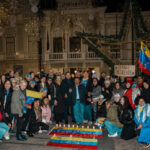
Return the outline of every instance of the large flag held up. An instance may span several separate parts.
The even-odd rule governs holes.
[[[146,43],[145,45],[143,41],[141,41],[141,48],[139,57],[138,61],[139,67],[141,70],[143,72],[148,75],[150,75],[150,51],[147,46]]]
[[[40,100],[42,100],[42,93],[29,90],[26,90],[26,98],[27,96],[25,103],[30,106],[31,104],[32,106],[33,101],[37,98]]]

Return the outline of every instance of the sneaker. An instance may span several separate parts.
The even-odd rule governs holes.
[[[116,133],[112,135],[108,134],[108,137],[117,137],[119,135]]]
[[[40,130],[37,132],[41,134],[42,132],[42,130]]]
[[[27,131],[22,132],[25,134],[27,134]]]
[[[8,136],[4,136],[5,140],[9,140],[11,138]]]
[[[146,148],[150,147],[150,144],[149,143],[145,143],[144,146],[144,148]]]

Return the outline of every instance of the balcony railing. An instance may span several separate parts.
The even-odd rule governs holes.
[[[82,59],[100,59],[100,58],[96,53],[92,52],[83,53],[81,52],[70,52],[64,53],[66,52],[62,53],[53,53],[47,52],[45,56],[46,56],[46,60],[67,60]]]
[[[71,53],[68,53],[68,57],[66,58],[71,59],[78,59],[82,58],[82,56],[81,52],[75,52],[77,53],[73,52],[69,52]]]

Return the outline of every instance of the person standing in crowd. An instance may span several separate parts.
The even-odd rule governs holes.
[[[92,124],[92,108],[91,101],[91,97],[92,85],[91,87],[92,83],[92,78],[89,77],[89,73],[88,70],[85,70],[83,73],[83,78],[81,79],[81,83],[86,89],[88,93],[85,103],[84,114],[84,123],[87,123]]]
[[[92,102],[93,110],[93,117],[94,121],[96,121],[97,107],[97,103],[101,94],[103,94],[101,92],[101,88],[99,84],[98,86],[98,79],[97,78],[93,78],[92,93],[91,91],[92,100],[93,104]]]
[[[125,96],[129,99],[130,104],[132,107],[134,111],[135,109],[135,103],[134,102],[137,96],[139,96],[141,93],[139,89],[137,84],[134,83],[131,88],[126,91],[124,95]]]
[[[14,75],[14,77],[17,81],[17,84],[20,85],[21,80],[22,82],[22,77],[21,77],[19,72],[17,70]]]
[[[134,138],[136,136],[135,129],[134,116],[134,112],[131,106],[127,97],[123,96],[120,101],[119,117],[120,122],[123,124],[123,128],[122,130],[121,137],[122,139],[127,140]]]
[[[39,99],[35,99],[32,105],[32,107],[29,120],[29,125],[27,133],[29,137],[33,137],[33,134],[38,133],[36,132],[42,133],[42,130],[48,130],[49,128],[48,124],[45,124],[47,123],[43,121],[42,123],[42,111],[40,105],[40,101]]]
[[[53,82],[54,83],[55,83],[56,75],[55,75],[53,70],[51,69],[50,69],[48,74],[47,77],[47,78],[51,78]]]
[[[101,87],[104,86],[104,85],[106,74],[105,72],[102,72],[101,75],[99,82],[99,84]]]
[[[123,86],[124,88],[126,81],[125,77],[121,76],[119,79],[119,81],[122,88]]]
[[[10,139],[9,132],[10,128],[5,122],[4,120],[3,122],[3,114],[2,116],[3,112],[2,106],[0,101],[0,144],[2,141],[3,136],[5,139],[5,140],[9,140]]]
[[[27,89],[33,91],[37,91],[36,86],[36,82],[33,80],[29,82],[29,87],[28,85]]]
[[[137,106],[135,111],[134,120],[137,126],[137,130],[138,140],[139,143],[143,143],[144,147],[146,148],[150,147],[150,105],[148,104],[146,104],[146,100],[141,96],[140,96],[136,98],[135,102],[136,106]]]
[[[51,117],[51,110],[49,102],[49,100],[46,96],[45,99],[44,97],[41,103],[42,117],[42,122],[47,124],[48,125],[49,125]]]
[[[41,81],[38,85],[38,90],[39,92],[43,92],[44,88],[47,88],[46,81],[46,77],[44,76],[42,76],[40,81]]]
[[[26,96],[26,92],[27,82],[24,80],[23,79],[20,83],[20,86],[18,90],[13,91],[11,103],[11,112],[15,117],[17,121],[16,126],[17,130],[16,132],[16,136],[17,140],[21,140],[22,141],[26,140],[26,137],[22,135],[22,120],[23,114],[27,113],[27,107],[25,103]]]
[[[120,96],[121,98],[123,96],[125,91],[124,90],[120,85],[120,83],[118,82],[116,82],[112,93],[113,94],[112,97],[113,100],[114,95],[118,93]]]
[[[137,80],[137,84],[140,90],[142,90],[143,86],[143,82],[144,80],[142,76],[138,76]]]
[[[31,80],[31,74],[29,72],[26,76],[27,88],[29,88],[29,84]]]
[[[102,94],[103,94],[105,99],[107,100],[111,99],[112,95],[112,89],[110,83],[110,81],[108,80],[104,82],[104,86],[101,88],[102,92]]]
[[[72,94],[73,108],[74,115],[76,123],[77,124],[79,125],[83,123],[84,115],[85,99],[86,101],[87,96],[87,92],[86,88],[82,85],[80,83],[80,78],[76,77],[75,76],[74,83],[75,81],[75,85],[72,90]]]
[[[143,87],[141,92],[141,96],[145,98],[144,99],[146,100],[146,103],[150,104],[150,90],[149,83],[145,81],[143,83]]]
[[[62,88],[64,97],[65,107],[65,123],[68,124],[68,118],[70,109],[71,111],[72,101],[72,96],[71,92],[72,94],[72,89],[74,85],[73,78],[72,80],[70,72],[67,72],[66,75],[65,79],[62,81]],[[73,118],[73,115],[72,116]]]
[[[4,83],[4,89],[1,91],[0,96],[0,100],[3,111],[5,115],[5,118],[2,119],[4,119],[6,124],[10,126],[11,126],[12,117],[11,110],[11,103],[12,93],[13,91],[11,87],[11,82],[8,80],[7,79]]]
[[[5,75],[1,75],[0,84],[0,93],[2,91],[4,87],[4,83],[6,79]]]
[[[54,98],[54,119],[58,125],[63,119],[64,121],[64,115],[65,109],[64,98],[62,86],[62,81],[60,76],[56,76],[55,89],[56,87],[56,94]]]
[[[126,78],[125,89],[126,91],[125,92],[129,89],[130,89],[133,83],[132,78]]]
[[[18,90],[19,86],[17,83],[17,80],[15,78],[11,78],[10,82],[11,81],[13,91],[16,90]]]

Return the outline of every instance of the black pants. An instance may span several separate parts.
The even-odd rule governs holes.
[[[17,135],[21,134],[22,128],[22,117],[19,117],[19,114],[14,114],[14,116],[16,119],[17,120],[16,127],[17,131],[16,129],[16,135]]]
[[[30,117],[31,109],[27,109],[27,113],[23,115],[23,123],[22,130],[25,131],[27,130],[27,126],[29,122]]]
[[[37,122],[33,123],[29,123],[28,133],[35,133],[39,131],[39,130],[41,126],[41,130],[48,130],[49,128],[49,126],[42,122]]]

